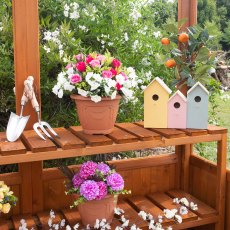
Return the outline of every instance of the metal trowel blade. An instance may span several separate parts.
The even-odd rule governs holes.
[[[8,141],[13,142],[17,140],[19,138],[23,131],[27,123],[30,116],[20,117],[14,113],[12,111],[8,122],[6,133],[6,136]]]

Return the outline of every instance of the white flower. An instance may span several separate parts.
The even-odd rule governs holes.
[[[48,222],[48,226],[51,227],[52,227],[52,218],[49,218]]]
[[[93,95],[95,96],[91,96],[91,100],[95,102],[96,103],[100,102],[101,101],[101,97],[97,95]]]
[[[78,19],[80,16],[78,12],[76,11],[72,12],[71,12],[69,17],[72,19]]]
[[[93,78],[98,82],[100,83],[103,79],[100,74],[93,74]]]
[[[57,96],[60,98],[64,97],[63,96],[63,89],[60,89],[58,92]]]
[[[43,47],[46,52],[49,53],[50,53],[50,48],[44,45],[44,47]]]
[[[60,227],[64,227],[65,225],[66,220],[64,219],[62,219],[60,225]]]
[[[85,78],[86,82],[90,82],[91,80],[90,79],[92,78],[93,74],[93,72],[88,72]]]
[[[177,198],[174,198],[173,201],[173,203],[179,204],[180,202],[181,201]]]
[[[188,214],[188,210],[185,206],[181,206],[179,210],[180,215],[184,215]]]
[[[149,229],[155,229],[154,222],[155,224],[154,220],[150,220],[149,225]]]
[[[159,38],[161,36],[161,32],[159,31],[155,31],[157,32],[153,32],[153,34],[155,38]]]
[[[114,229],[117,230],[123,230],[123,228],[118,226]]]
[[[195,211],[196,210],[198,210],[198,208],[197,204],[196,204],[192,202],[190,204],[190,208]]]
[[[188,207],[189,207],[189,201],[185,198],[181,198],[180,201],[180,203]]]
[[[124,210],[118,207],[114,209],[114,214],[120,215],[124,213]]]
[[[71,230],[71,228],[68,224],[66,227],[66,230]]]
[[[147,218],[147,213],[143,211],[141,211],[137,214],[141,217],[142,217],[143,220],[146,220]]]
[[[53,93],[57,95],[59,90],[59,86],[57,85],[55,85],[52,90]]]
[[[77,88],[78,92],[78,94],[79,94],[84,97],[87,97],[88,93],[88,91],[83,90],[79,88]]]
[[[180,223],[178,224],[182,223],[182,217],[179,215],[175,215],[175,217],[174,217],[176,222]]]
[[[149,213],[148,212],[147,217],[149,220],[153,220],[153,216]]]
[[[126,220],[122,225],[122,227],[128,227],[129,223],[129,220]]]
[[[116,80],[118,84],[119,83],[121,85],[123,85],[125,81],[125,79],[123,75],[119,74],[116,76]]]
[[[126,33],[124,33],[124,40],[127,41],[129,40],[128,34]]]
[[[116,81],[109,78],[107,80],[106,78],[106,82],[109,88],[117,86],[116,85]]]
[[[99,219],[96,219],[96,221],[94,227],[95,229],[99,229],[100,225],[100,223]]]
[[[114,91],[111,95],[111,98],[112,100],[116,98],[116,93],[118,92]]]
[[[167,230],[172,230],[174,229],[170,226],[165,229]]]
[[[132,99],[133,97],[133,91],[128,89],[124,87],[122,87],[121,90],[125,96],[126,97],[128,98],[126,99]]]
[[[89,83],[91,87],[90,91],[94,91],[95,90],[99,87],[100,87],[100,84],[96,82],[92,81],[91,82],[87,82]]]
[[[140,230],[142,229],[138,228],[134,223],[130,228],[130,230]]]
[[[73,67],[71,67],[67,69],[66,73],[69,75],[75,74],[74,73],[74,71]]]
[[[77,230],[79,227],[80,226],[78,222],[77,224],[75,224],[73,228],[75,229],[73,230]]]
[[[169,219],[173,218],[175,215],[175,213],[178,211],[176,209],[168,210],[170,209],[166,209],[163,211],[166,218]]]
[[[44,33],[44,40],[47,40],[48,41],[52,39],[52,33],[49,31],[45,32]]]

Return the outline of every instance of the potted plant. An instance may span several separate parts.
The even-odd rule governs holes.
[[[11,208],[11,207],[16,205],[17,199],[13,194],[13,191],[10,191],[10,188],[2,181],[0,181],[0,213],[8,214]]]
[[[215,71],[213,67],[215,59],[216,54],[215,52],[211,52],[207,46],[208,42],[212,39],[213,36],[210,36],[207,29],[203,29],[198,26],[192,26],[187,28],[185,32],[180,32],[178,35],[178,29],[179,27],[179,32],[184,21],[180,21],[178,26],[171,24],[166,25],[165,27],[167,34],[167,36],[161,39],[161,43],[166,54],[162,56],[162,60],[164,60],[164,63],[167,68],[175,68],[175,75],[176,79],[174,80],[173,84],[178,86],[178,87],[186,97],[187,88],[191,87],[198,81],[204,84],[208,83],[210,79],[210,71]]]
[[[64,166],[59,167],[63,174],[68,177],[69,181],[66,185],[68,190],[65,194],[71,194],[74,199],[74,204],[70,207],[78,207],[82,222],[85,226],[89,225],[93,227],[97,219],[101,220],[105,218],[108,223],[111,223],[113,218],[114,212],[114,208],[116,207],[117,199],[119,194],[128,194],[131,192],[124,189],[124,181],[121,175],[115,171],[112,167],[107,164],[103,162],[96,163],[92,161],[88,161],[82,164],[78,172],[71,171],[68,167]]]
[[[122,95],[128,100],[134,99],[134,95],[135,89],[138,85],[137,80],[137,76],[133,67],[125,68],[119,60],[111,56],[111,55],[108,51],[103,55],[95,52],[87,55],[81,54],[76,55],[73,61],[69,63],[61,73],[59,73],[57,80],[57,84],[53,87],[53,91],[60,99],[65,92],[72,92],[71,98],[75,100],[78,116],[84,132],[88,134],[107,134],[112,131],[116,118],[120,99]]]

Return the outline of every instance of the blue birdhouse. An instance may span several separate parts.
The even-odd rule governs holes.
[[[197,82],[187,93],[187,128],[202,129],[207,129],[208,125],[208,101],[209,93],[207,89],[199,82]]]

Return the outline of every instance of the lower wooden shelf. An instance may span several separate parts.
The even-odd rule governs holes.
[[[155,221],[159,215],[163,216],[163,210],[166,209],[180,208],[180,204],[173,203],[173,198],[180,198],[186,197],[190,203],[192,201],[198,205],[198,210],[194,211],[190,209],[187,214],[182,216],[183,222],[180,224],[176,224],[174,220],[163,217],[163,221],[162,223],[163,227],[171,226],[174,229],[183,229],[205,225],[214,223],[218,222],[218,216],[216,210],[189,194],[181,190],[171,190],[164,193],[162,192],[158,192],[144,196],[137,196],[131,197],[125,200],[118,203],[118,207],[124,210],[124,214],[125,218],[129,220],[129,226],[132,226],[134,224],[138,227],[142,229],[148,229],[148,222],[142,219],[138,214],[141,210],[152,215]],[[10,220],[4,221],[0,221],[0,230],[15,229],[19,229],[21,219],[26,220],[28,229],[42,229],[46,230],[50,229],[48,225],[48,221],[50,217],[48,210],[47,212],[37,213],[36,215],[32,215],[28,214],[23,216],[13,216]],[[55,213],[55,218],[51,220],[53,224],[57,224],[63,219],[67,220],[66,224],[68,224],[72,227],[78,222],[80,225],[79,229],[84,229],[81,224],[80,215],[76,209],[64,209]],[[114,229],[122,224],[116,215],[111,225],[111,229]]]

